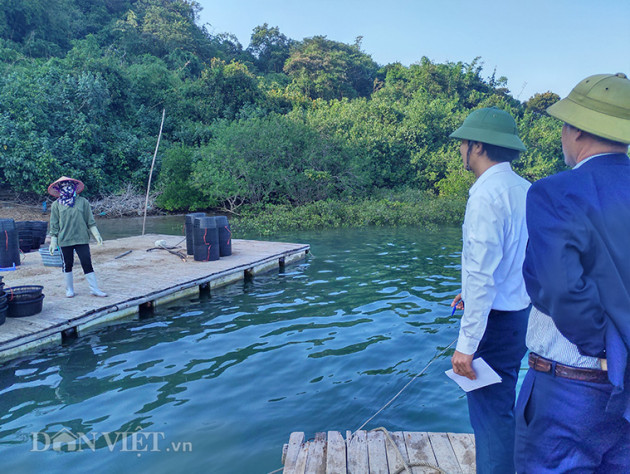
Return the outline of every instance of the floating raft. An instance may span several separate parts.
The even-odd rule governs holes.
[[[194,261],[191,255],[185,261],[163,249],[150,251],[158,240],[166,240],[166,248],[181,245],[182,237],[168,235],[148,234],[141,237],[131,237],[105,241],[103,246],[91,245],[92,259],[100,288],[110,296],[103,298],[92,296],[77,257],[73,267],[75,298],[65,298],[65,285],[61,268],[44,266],[38,252],[27,253],[17,271],[1,272],[6,287],[29,285],[42,285],[45,296],[41,313],[33,316],[7,319],[0,327],[0,359],[12,358],[20,353],[46,344],[59,343],[66,337],[74,337],[95,326],[145,311],[151,311],[157,305],[187,296],[196,295],[263,272],[281,268],[306,256],[310,249],[309,245],[301,244],[232,239],[232,256],[209,262]],[[180,251],[186,255],[185,242]]]
[[[345,440],[339,432],[317,433],[314,439],[305,442],[303,432],[295,432],[291,434],[288,444],[284,445],[282,461],[284,466],[283,474],[368,474],[406,473],[405,462],[412,474],[445,472],[449,474],[472,474],[476,473],[474,435],[466,433],[388,432],[377,430],[371,431],[357,431],[353,437],[351,432],[347,431]],[[404,464],[400,458],[402,454]]]

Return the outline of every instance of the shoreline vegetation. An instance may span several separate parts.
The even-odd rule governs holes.
[[[314,230],[329,228],[377,226],[414,226],[425,229],[434,229],[438,226],[461,224],[465,207],[465,200],[458,198],[450,198],[438,197],[418,191],[406,191],[354,201],[326,200],[295,207],[289,205],[245,206],[239,215],[228,215],[233,231],[264,236],[283,231]],[[131,196],[127,193],[123,197],[113,196],[90,204],[97,211],[104,208],[102,203],[105,202],[112,213],[94,212],[97,218],[120,218],[141,216],[143,212],[144,198],[139,195]],[[18,220],[48,220],[50,212],[42,213],[42,205],[27,201],[0,201],[0,217]],[[151,216],[172,214],[153,207],[146,213]],[[220,209],[205,210],[209,215],[220,214]],[[137,205],[141,199],[142,205]]]
[[[361,46],[361,36],[351,45],[321,36],[292,40],[267,23],[254,28],[247,49],[230,33],[214,34],[198,24],[200,5],[193,0],[109,0],[103,3],[74,0],[35,0],[7,3],[0,12],[0,201],[30,200],[42,206],[48,185],[63,175],[82,180],[96,216],[140,215],[144,205],[144,196],[163,110],[167,113],[155,164],[149,213],[181,214],[211,210],[227,214],[238,227],[263,234],[278,230],[309,229],[325,226],[398,225],[430,225],[460,223],[472,175],[463,170],[457,142],[448,138],[473,108],[497,106],[513,114],[527,150],[513,165],[516,172],[532,182],[564,168],[560,143],[561,124],[547,115],[544,110],[560,98],[551,91],[538,93],[523,102],[511,94],[505,77],[484,71],[482,60],[437,63],[421,55],[415,64],[377,64]]]

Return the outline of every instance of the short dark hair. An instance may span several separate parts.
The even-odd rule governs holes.
[[[489,144],[483,142],[479,142],[482,146],[482,150],[486,152],[487,155],[490,160],[496,162],[511,162],[519,158],[520,154],[520,150],[511,149],[495,145]]]

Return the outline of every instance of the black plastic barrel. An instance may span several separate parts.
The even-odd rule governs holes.
[[[200,217],[204,217],[206,213],[200,212],[195,213],[190,213],[185,216],[185,225],[186,247],[187,255],[194,255],[194,222],[195,218]]]
[[[226,216],[216,216],[216,224],[218,229],[219,235],[219,240],[220,256],[222,257],[231,255],[232,253],[231,245],[232,243],[231,231],[228,220]]]
[[[27,253],[31,251],[33,246],[33,236],[31,230],[24,229],[18,231],[19,247],[22,252]]]
[[[22,252],[26,253],[30,252],[33,246],[33,236],[30,221],[16,221],[15,223],[18,233],[19,247]]]
[[[199,261],[212,261],[219,260],[220,256],[219,241],[219,234],[216,225],[216,219],[213,217],[198,217],[194,219],[194,260]]]
[[[13,219],[0,219],[0,268],[8,268],[20,265],[20,257],[18,232]]]
[[[32,246],[32,250],[38,249],[45,242],[48,225],[48,221],[28,221],[28,227],[31,231],[33,240]]]

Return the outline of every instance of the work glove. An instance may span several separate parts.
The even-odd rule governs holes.
[[[52,235],[50,243],[49,250],[50,255],[53,255],[58,245],[58,238],[53,236]]]
[[[98,245],[102,245],[103,244],[103,240],[96,226],[91,226],[89,229],[92,234],[96,240]]]

